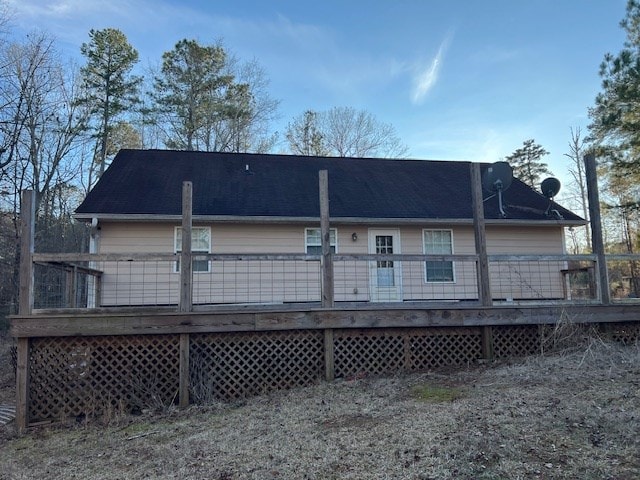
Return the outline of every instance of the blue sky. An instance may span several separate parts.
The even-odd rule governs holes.
[[[263,0],[171,1],[155,0],[8,0],[19,36],[37,28],[55,34],[66,54],[79,57],[80,43],[88,41],[88,30],[112,27],[122,30],[140,54],[141,67],[158,64],[162,53],[172,48],[179,39],[194,38],[204,44],[220,40],[242,60],[257,59],[270,79],[270,95],[281,101],[277,131],[283,133],[290,119],[308,109],[325,110],[335,106],[348,106],[369,111],[382,121],[393,124],[404,143],[408,145],[410,158],[496,161],[513,152],[527,138],[533,138],[551,153],[545,159],[556,176],[565,181],[570,127],[581,127],[586,133],[587,112],[601,86],[597,70],[606,52],[619,52],[625,38],[618,22],[624,17],[626,0],[422,0],[353,0],[293,1]]]

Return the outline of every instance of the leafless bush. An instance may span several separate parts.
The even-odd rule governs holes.
[[[178,394],[178,390],[175,391],[172,396],[168,396],[162,385],[166,382],[157,374],[151,377],[133,376],[131,386],[131,409],[141,411],[150,410],[154,412],[165,412],[174,404]]]
[[[577,322],[575,317],[570,316],[566,311],[562,311],[559,319],[554,325],[544,325],[541,329],[541,353],[544,354],[561,352],[584,348],[597,339],[602,341],[602,334],[597,325],[581,323]]]
[[[216,389],[214,385],[214,380],[210,370],[211,366],[207,366],[198,351],[194,350],[191,355],[190,364],[190,390],[191,400],[195,403],[201,405],[207,405],[217,402],[216,393]]]

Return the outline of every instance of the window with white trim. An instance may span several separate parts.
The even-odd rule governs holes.
[[[321,228],[305,228],[305,254],[320,255],[322,254],[321,237]],[[335,228],[330,228],[330,248],[332,253],[336,253],[337,239],[337,232]]]
[[[423,242],[424,254],[441,255],[449,255],[453,254],[453,239],[451,230],[429,230],[425,229],[423,232]],[[451,283],[455,282],[454,271],[454,261],[425,261],[425,280],[429,283]]]
[[[211,253],[211,231],[210,227],[192,227],[192,248],[192,255],[196,255],[198,253]],[[192,272],[210,272],[210,262],[205,259],[200,259],[194,258],[192,261]],[[177,254],[181,253],[182,247],[182,227],[175,227],[174,242],[174,250]],[[178,260],[175,265],[175,272],[180,272],[180,261]]]

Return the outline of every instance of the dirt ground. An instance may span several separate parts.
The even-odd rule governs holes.
[[[224,480],[253,479],[640,479],[640,345],[622,347],[594,338],[578,349],[511,362],[471,367],[467,369],[338,381],[254,398],[231,405],[213,405],[139,416],[117,416],[99,422],[33,429],[27,435],[17,436],[12,425],[0,429],[0,479],[154,479],[163,478]],[[8,386],[2,373],[2,389]]]

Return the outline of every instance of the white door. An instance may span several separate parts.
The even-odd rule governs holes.
[[[401,262],[390,260],[370,261],[369,270],[370,300],[374,302],[394,302],[402,300],[401,267]],[[369,253],[374,254],[397,254],[401,253],[400,246],[400,233],[398,230],[386,229],[371,229],[369,232]]]

